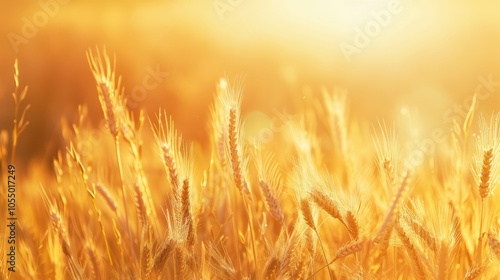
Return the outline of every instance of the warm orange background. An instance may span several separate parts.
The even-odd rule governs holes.
[[[40,157],[48,159],[58,147],[60,139],[60,120],[63,116],[75,121],[77,104],[88,104],[96,125],[102,117],[93,80],[84,52],[90,47],[106,45],[109,52],[116,52],[118,73],[122,76],[126,94],[143,81],[147,67],[158,68],[170,74],[141,104],[152,117],[160,105],[172,114],[179,130],[189,139],[207,143],[208,110],[218,79],[226,74],[230,79],[245,75],[244,115],[259,110],[272,117],[273,109],[293,112],[314,95],[320,95],[322,85],[331,88],[336,85],[347,88],[351,100],[352,114],[374,122],[378,116],[393,120],[407,109],[415,125],[422,128],[423,133],[437,127],[448,128],[442,121],[443,113],[472,94],[479,83],[478,77],[492,75],[494,81],[500,81],[500,5],[490,1],[399,1],[402,9],[349,63],[339,47],[342,42],[352,43],[357,28],[363,29],[373,18],[372,11],[378,12],[387,8],[389,1],[304,1],[294,0],[266,1],[260,0],[218,1],[72,1],[59,5],[59,10],[16,54],[8,38],[9,32],[21,34],[24,16],[29,20],[43,9],[37,1],[2,2],[0,10],[0,105],[0,127],[10,129],[12,117],[13,64],[15,57],[19,59],[21,85],[29,85],[28,102],[33,105],[28,117],[31,123],[20,143],[20,155],[27,159]],[[500,105],[500,87],[489,99],[480,103],[480,111],[487,113]],[[233,3],[234,7],[220,16],[213,7],[222,3]]]

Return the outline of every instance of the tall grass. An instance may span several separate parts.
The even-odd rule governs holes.
[[[100,142],[89,141],[94,130],[89,123],[85,106],[79,108],[80,119],[74,124],[62,125],[65,146],[53,161],[53,174],[33,173],[19,190],[19,219],[16,273],[8,273],[4,253],[0,258],[1,279],[459,279],[494,279],[500,277],[500,202],[494,194],[500,178],[498,140],[500,125],[500,115],[493,116],[489,122],[482,116],[477,126],[473,104],[463,125],[457,123],[446,145],[438,145],[436,154],[427,154],[419,165],[406,165],[404,160],[412,151],[394,128],[380,121],[369,130],[364,122],[348,116],[348,96],[346,92],[323,90],[320,106],[305,107],[286,123],[283,137],[277,137],[264,147],[245,141],[242,105],[245,99],[242,81],[231,83],[223,78],[217,85],[207,132],[211,140],[211,152],[203,153],[183,137],[167,112],[133,114],[128,108],[111,59],[104,49],[88,53],[90,69],[96,80],[97,94],[109,131]],[[18,105],[27,97],[26,90],[13,96],[16,108],[14,129],[0,132],[0,154],[3,173],[7,162],[14,160],[18,137],[26,127],[26,111]],[[191,124],[203,130],[208,124],[196,122]],[[16,63],[16,93],[20,87]],[[35,196],[27,191],[28,186],[36,191]],[[90,152],[84,146],[94,142]],[[3,209],[0,218],[7,218]]]

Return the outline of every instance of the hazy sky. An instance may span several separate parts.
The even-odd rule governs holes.
[[[248,113],[258,110],[270,115],[274,109],[288,106],[292,111],[303,99],[319,95],[322,87],[342,86],[349,91],[353,113],[373,121],[378,116],[393,119],[405,108],[411,112],[424,128],[431,127],[430,120],[442,119],[443,114],[455,105],[463,103],[481,84],[481,78],[500,82],[500,5],[486,2],[416,1],[272,1],[223,0],[218,1],[70,1],[42,0],[33,4],[2,3],[0,32],[3,36],[0,42],[0,125],[4,128],[10,127],[12,111],[11,101],[13,65],[15,57],[19,59],[21,84],[30,86],[28,101],[32,104],[31,118],[32,128],[26,132],[54,145],[35,148],[40,155],[55,147],[59,136],[59,121],[62,116],[75,120],[77,104],[87,103],[96,123],[101,117],[94,82],[88,67],[85,52],[90,47],[106,45],[109,52],[116,54],[118,74],[122,76],[126,94],[131,95],[151,72],[169,73],[138,103],[150,112],[156,112],[159,106],[165,107],[184,130],[188,138],[203,141],[206,136],[204,128],[189,128],[189,123],[205,124],[217,80],[226,74],[229,79],[245,75],[244,111]],[[480,105],[484,109],[498,109],[500,102],[500,86]]]

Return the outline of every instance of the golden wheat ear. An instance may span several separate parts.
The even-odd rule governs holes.
[[[15,74],[14,72],[15,89],[12,95],[14,102],[14,115],[12,135],[12,145],[10,162],[14,163],[16,152],[18,140],[20,136],[30,122],[26,120],[26,115],[29,110],[31,106],[30,103],[23,108],[20,117],[19,114],[21,109],[21,105],[26,98],[28,90],[28,86],[25,86],[21,92],[19,92],[19,74],[18,61],[16,58],[14,65]]]
[[[229,90],[227,80],[222,77],[217,85],[215,97],[214,101],[210,107],[210,111],[211,119],[210,125],[212,129],[212,145],[214,150],[217,151],[217,156],[221,167],[224,169],[227,163],[227,158],[225,149],[227,142],[228,137],[227,132],[228,121],[226,117],[226,107],[228,91]]]
[[[58,208],[55,204],[49,197],[43,187],[41,187],[41,193],[44,204],[49,214],[50,220],[52,227],[57,234],[61,244],[62,251],[68,260],[73,258],[73,254],[66,224]]]
[[[265,203],[266,208],[273,218],[279,222],[283,224],[284,222],[284,215],[282,209],[280,205],[279,198],[276,194],[280,192],[283,182],[276,163],[276,160],[272,154],[270,154],[263,160],[260,151],[258,151],[256,156],[256,163],[259,176],[259,184]]]
[[[373,131],[380,130],[380,133],[375,133],[375,137],[372,137],[375,147],[377,162],[377,167],[379,170],[385,186],[387,186],[389,191],[392,191],[394,186],[398,169],[400,163],[401,157],[398,140],[394,126],[390,130],[386,125],[385,121],[380,121],[379,119],[378,124],[379,129],[373,128]],[[381,134],[381,137],[378,135]]]
[[[96,185],[95,183],[95,188],[97,191],[97,193],[101,195],[103,199],[111,210],[114,212],[116,212],[118,208],[118,204],[111,193],[108,188],[106,188],[103,184],[99,183],[97,183]]]
[[[396,194],[393,199],[391,206],[387,215],[383,223],[381,228],[376,235],[375,241],[377,244],[379,240],[383,239],[384,234],[386,234],[389,227],[393,224],[395,217],[397,217],[400,208],[403,202],[405,193],[408,188],[412,174],[410,170],[407,170],[404,176]]]
[[[95,55],[90,48],[87,52],[87,58],[92,73],[97,84],[98,97],[109,129],[112,136],[116,138],[120,132],[121,120],[118,115],[121,95],[120,88],[121,78],[119,77],[117,82],[115,75],[115,57],[111,60],[104,47],[101,53],[97,47],[96,50]]]
[[[419,279],[426,279],[426,272],[425,267],[421,259],[421,254],[415,246],[410,238],[409,234],[406,230],[402,225],[400,221],[401,221],[399,217],[395,217],[394,227],[398,236],[412,261],[415,269],[415,276]]]
[[[500,112],[492,116],[489,125],[482,116],[480,120],[480,135],[477,139],[476,144],[476,166],[472,169],[479,191],[481,209],[480,216],[479,235],[476,256],[476,262],[480,262],[483,258],[482,254],[483,246],[483,223],[485,212],[485,206],[487,198],[492,194],[494,190],[500,182],[500,162],[498,158],[500,142],[499,140],[500,132]]]
[[[482,262],[481,263],[472,265],[467,271],[466,275],[464,276],[464,280],[471,280],[478,279],[483,275],[489,270],[491,266],[491,262],[487,260]]]
[[[478,186],[480,196],[483,200],[490,196],[496,187],[500,182],[500,161],[497,156],[498,156],[500,145],[500,113],[492,116],[489,123],[481,116],[479,126],[480,134],[476,141],[475,166],[472,170]]]
[[[174,126],[172,118],[167,118],[165,111],[160,110],[157,116],[157,124],[153,124],[150,119],[151,128],[152,127],[157,147],[162,160],[168,175],[171,187],[174,194],[177,195],[180,190],[178,163],[181,157],[180,153],[181,147],[182,137],[178,135],[177,131]]]
[[[500,260],[500,239],[497,237],[499,236],[492,233],[489,233],[488,236],[488,241],[490,248],[494,254],[498,259],[499,262]]]
[[[219,93],[218,97],[220,104],[223,118],[222,123],[226,125],[223,135],[227,135],[225,153],[225,157],[229,160],[231,168],[234,185],[242,195],[246,196],[252,201],[251,191],[248,185],[247,178],[247,172],[248,158],[244,157],[246,150],[242,128],[241,115],[241,105],[243,94],[243,79],[239,79],[234,82],[234,85],[227,83],[224,90]]]

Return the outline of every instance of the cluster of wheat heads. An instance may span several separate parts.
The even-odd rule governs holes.
[[[183,139],[166,111],[161,110],[147,120],[144,112],[135,116],[128,110],[119,78],[115,77],[114,62],[104,50],[88,51],[89,64],[97,84],[97,91],[108,130],[100,132],[90,126],[85,106],[78,107],[79,119],[74,125],[63,122],[63,136],[66,146],[53,161],[53,175],[37,173],[29,180],[33,186],[40,186],[40,195],[26,196],[19,210],[21,215],[18,243],[18,271],[8,274],[3,260],[1,265],[3,278],[9,279],[459,279],[492,279],[500,276],[499,204],[493,192],[500,179],[500,157],[499,144],[500,114],[490,120],[480,119],[477,134],[469,133],[475,126],[473,105],[462,126],[455,123],[446,143],[417,162],[408,160],[405,141],[382,122],[371,130],[360,121],[348,119],[346,93],[324,91],[320,101],[289,119],[283,139],[262,147],[244,140],[241,110],[242,94],[241,80],[231,85],[224,79],[217,86],[216,95],[210,110],[211,153],[202,153]],[[2,151],[7,150],[6,139],[2,144]],[[366,144],[371,134],[373,145]]]

